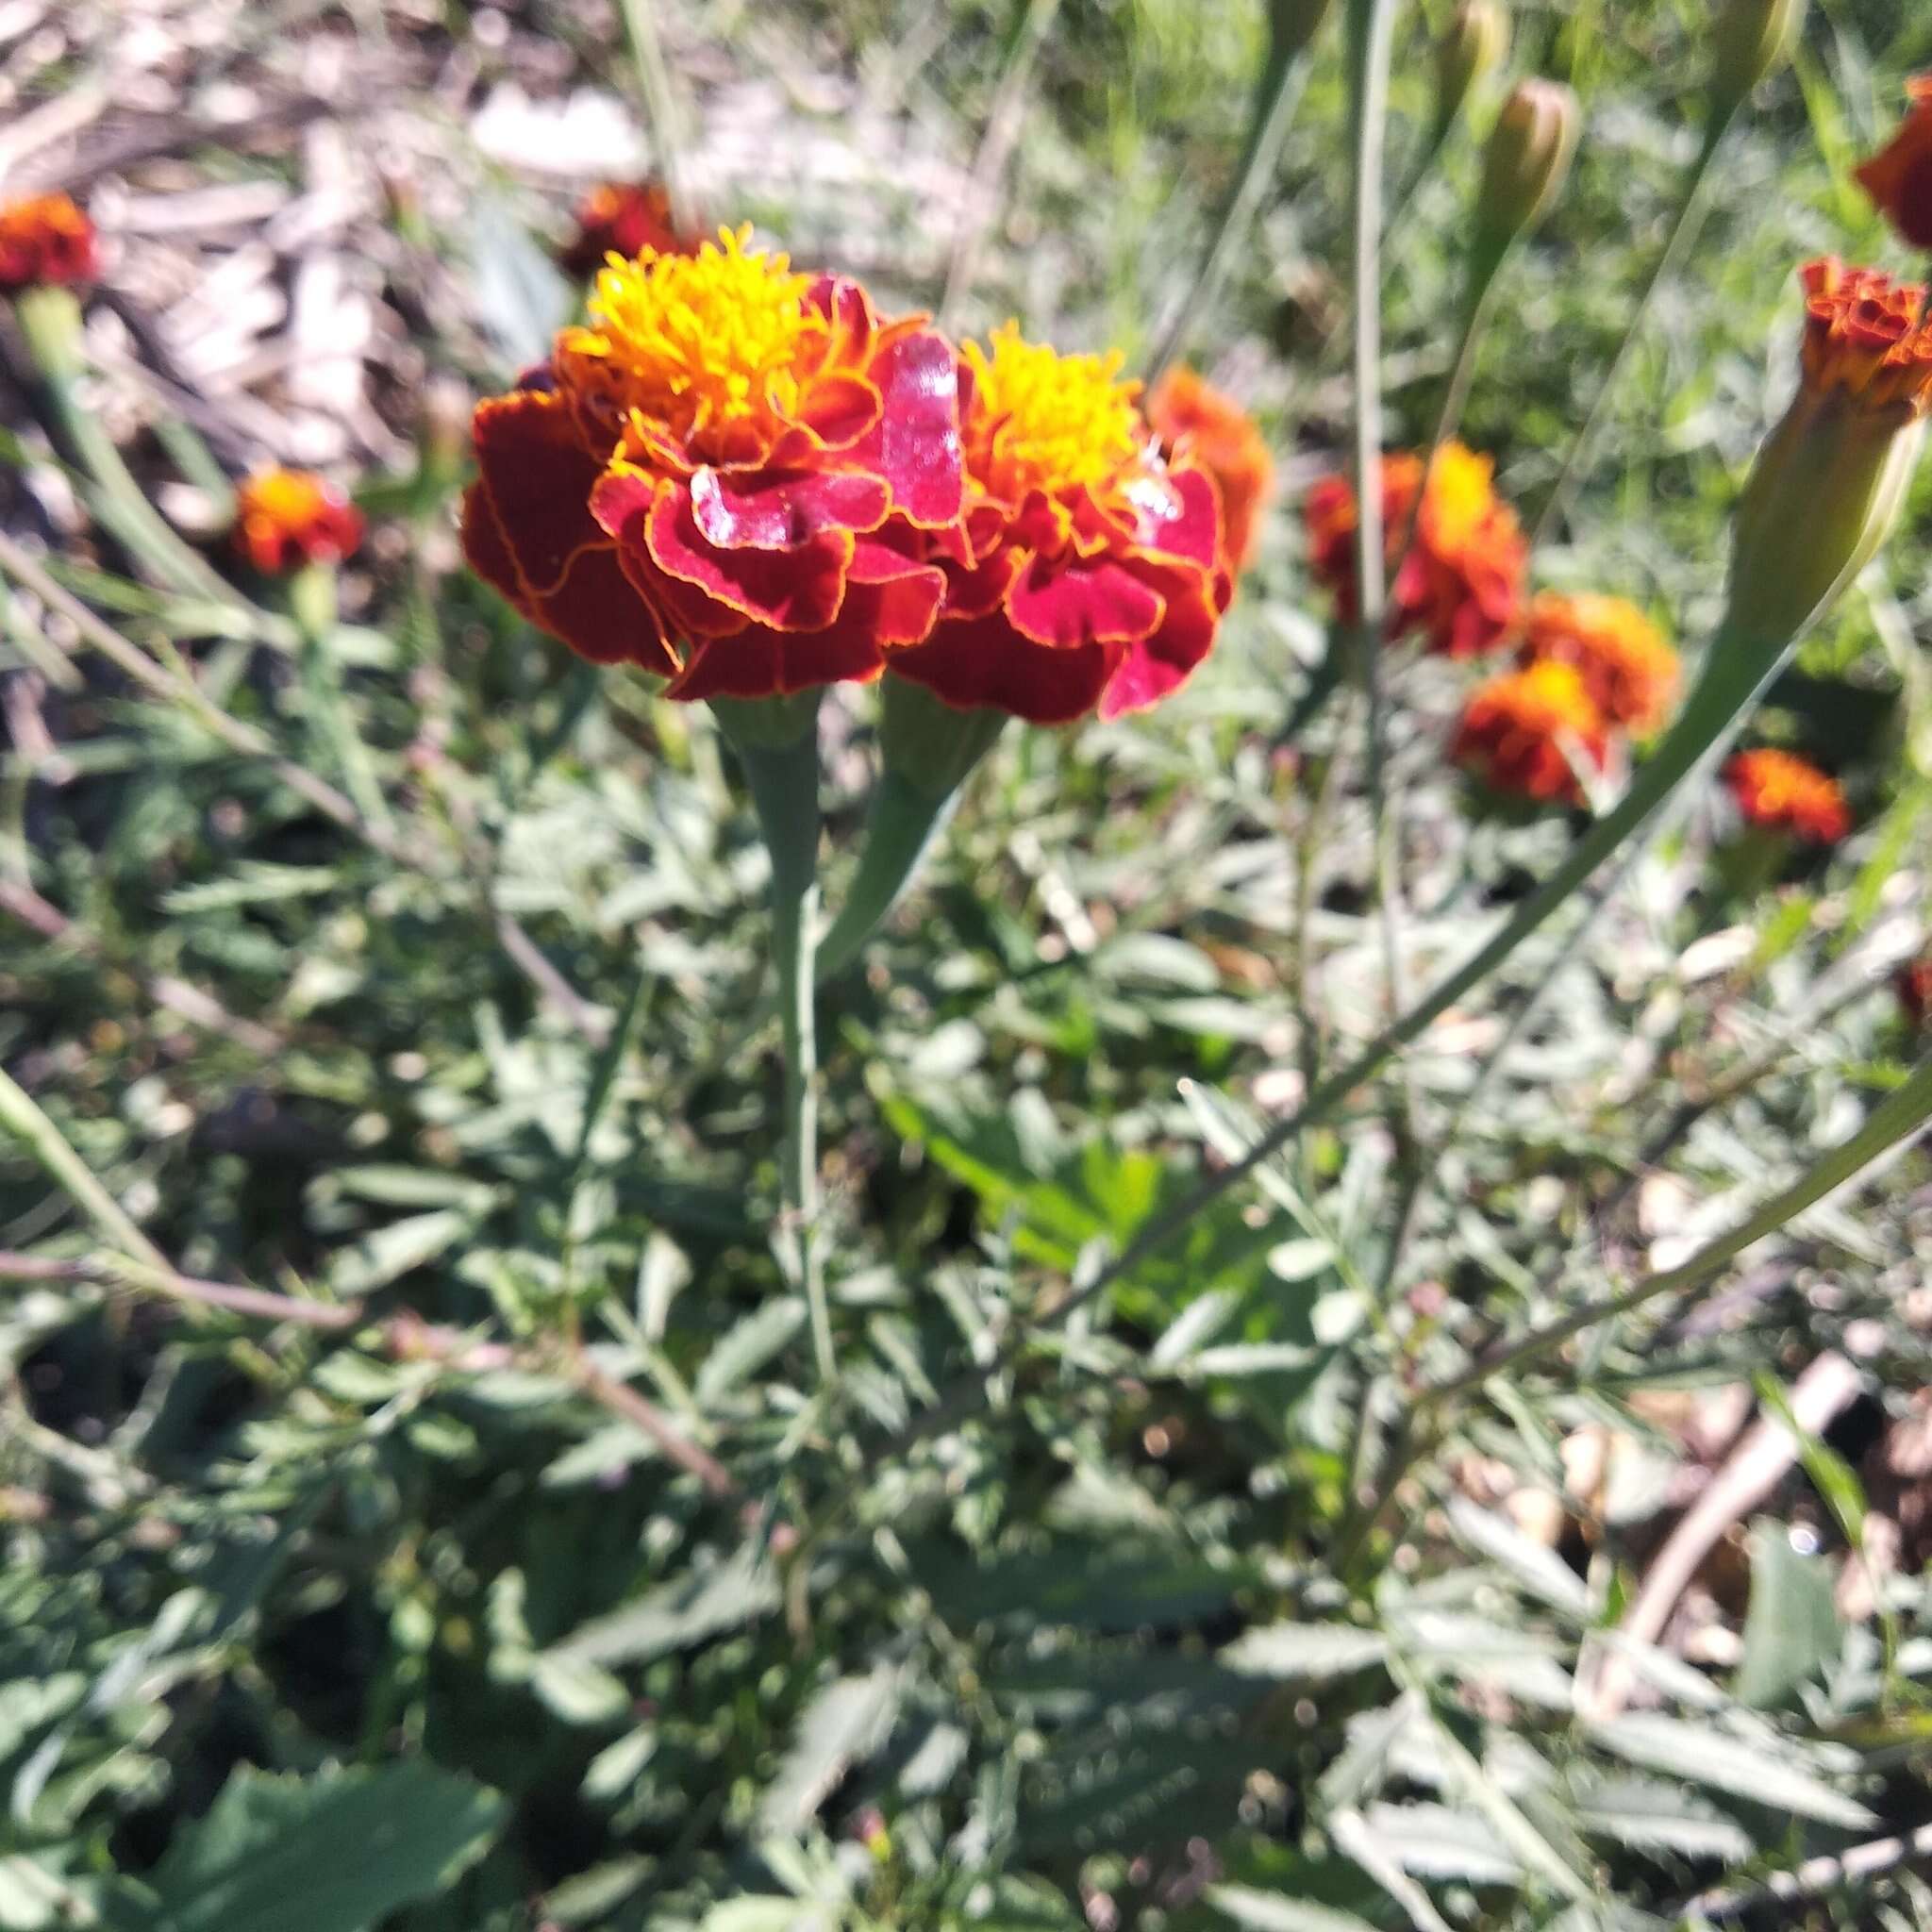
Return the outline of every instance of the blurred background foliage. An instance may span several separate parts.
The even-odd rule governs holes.
[[[1283,505],[1204,674],[1145,722],[1006,738],[917,891],[822,1008],[838,1382],[815,1391],[804,1317],[769,1250],[778,1070],[765,977],[762,848],[708,724],[538,639],[462,571],[452,536],[468,406],[538,354],[574,298],[548,260],[580,189],[653,153],[623,10],[598,2],[19,0],[0,12],[6,181],[83,193],[109,242],[80,396],[182,542],[219,529],[233,477],[271,457],[353,479],[374,530],[311,639],[259,581],[176,582],[101,516],[16,341],[0,507],[13,546],[0,641],[0,1060],[174,1269],[307,1302],[280,1319],[123,1266],[26,1154],[1,1150],[0,1926],[289,1932],[1084,1926],[1341,1932],[1694,1924],[1926,1925],[1932,1168],[1909,1150],[1753,1252],[1708,1297],[1663,1306],[1465,1400],[1378,1510],[1355,1494],[1430,1348],[1524,1324],[1676,1262],[1846,1136],[1914,1057],[1886,971],[1925,931],[1932,772],[1925,475],[1906,525],[1757,722],[1843,778],[1858,825],[1842,846],[1742,868],[1715,787],[1572,949],[1557,930],[1347,1110],[1063,1321],[1066,1294],[1386,1016],[1359,724],[1339,700],[1283,741],[1324,645],[1293,508],[1345,438],[1346,114],[1338,30],[1324,32],[1256,230],[1189,353],[1255,408],[1282,465]],[[963,227],[985,226],[954,323],[1142,352],[1172,310],[1238,156],[1264,23],[1237,0],[1062,0],[1039,44],[1004,185],[975,195],[980,134],[1028,8],[1006,0],[679,0],[656,11],[676,94],[675,161],[706,209],[868,278],[887,303],[937,303]],[[1898,258],[1846,170],[1890,128],[1932,25],[1895,0],[1816,0],[1797,62],[1755,100],[1717,165],[1702,235],[1635,349],[1572,518],[1536,556],[1538,581],[1635,597],[1693,654],[1715,614],[1739,475],[1791,381],[1800,259]],[[1516,4],[1511,70],[1570,80],[1589,119],[1568,194],[1507,274],[1464,429],[1532,523],[1663,238],[1700,117],[1705,7],[1682,0]],[[1480,811],[1442,755],[1467,675],[1429,661],[1402,669],[1390,728],[1413,978],[1449,965],[1565,846],[1571,826]],[[1478,142],[1461,127],[1391,225],[1385,269],[1391,441],[1425,437],[1451,340]],[[354,800],[359,833],[94,651],[88,609]],[[869,784],[870,697],[842,693],[826,720],[833,891]],[[1432,8],[1399,14],[1390,177],[1407,180],[1429,121]],[[1553,997],[1466,1109],[1473,1072],[1560,949]],[[1700,1523],[1710,1530],[1654,1628],[1632,1616]],[[1425,1144],[1391,1130],[1408,1090]]]

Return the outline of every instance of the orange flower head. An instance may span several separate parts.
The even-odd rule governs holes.
[[[596,663],[629,662],[670,680],[666,695],[681,700],[774,696],[879,674],[889,653],[925,640],[938,615],[946,578],[926,554],[929,534],[957,525],[962,502],[958,391],[952,347],[918,315],[882,322],[858,283],[792,272],[786,257],[753,248],[748,225],[684,255],[644,249],[635,259],[609,261],[598,275],[585,324],[559,332],[549,361],[513,391],[479,404],[473,425],[480,475],[464,498],[463,539],[470,564],[528,620]]]
[[[1880,411],[1903,409],[1914,418],[1923,417],[1932,404],[1932,324],[1920,321],[1927,291],[1921,285],[1897,282],[1880,270],[1847,268],[1834,257],[1807,262],[1801,274],[1807,299],[1802,355],[1806,385],[1818,393],[1843,392],[1861,408]]]
[[[11,292],[34,286],[69,285],[92,279],[98,271],[96,232],[88,216],[67,194],[55,192],[0,204],[0,291]]]
[[[1468,699],[1452,747],[1452,757],[1493,791],[1546,803],[1585,803],[1576,767],[1578,760],[1601,772],[1608,758],[1606,723],[1575,665],[1543,659],[1484,682]]]
[[[585,280],[597,273],[612,254],[626,259],[637,258],[648,250],[662,254],[691,254],[697,245],[696,238],[680,233],[674,220],[669,196],[662,185],[655,181],[641,183],[602,183],[587,192],[576,207],[573,238],[558,254],[559,266],[575,279]]]
[[[1574,666],[1604,719],[1641,739],[1653,735],[1666,723],[1681,679],[1678,655],[1643,613],[1626,599],[1593,593],[1568,595],[1543,591],[1531,602],[1523,662],[1557,661]]]
[[[1846,837],[1852,822],[1844,795],[1837,781],[1804,758],[1778,749],[1761,748],[1736,754],[1725,766],[1724,781],[1745,822],[1757,827],[1788,832],[1815,844],[1832,844]]]
[[[1252,562],[1263,517],[1275,493],[1276,480],[1273,457],[1256,424],[1238,403],[1186,366],[1176,364],[1166,370],[1147,398],[1146,412],[1150,426],[1174,454],[1185,447],[1211,475],[1220,492],[1228,558],[1237,573]]]
[[[1068,355],[1024,341],[1010,322],[982,345],[968,343],[958,369],[969,496],[960,528],[930,542],[947,578],[945,608],[928,641],[891,656],[890,669],[924,686],[955,709],[996,708],[1037,724],[1067,723],[1096,708],[1105,718],[1145,708],[1177,687],[1208,653],[1233,587],[1216,488],[1199,455],[1185,444],[1163,458],[1138,408],[1138,385],[1120,379],[1120,356]]]
[[[1921,250],[1932,249],[1932,75],[1917,76],[1907,83],[1909,110],[1889,145],[1855,170],[1855,177],[1909,246]]]
[[[275,467],[256,473],[239,485],[232,540],[239,555],[264,575],[286,575],[308,563],[338,561],[351,555],[361,541],[364,525],[362,516],[337,488],[310,473]]]
[[[1895,985],[1903,1011],[1908,1024],[1915,1029],[1926,1027],[1932,1021],[1932,948],[1899,966],[1895,977]]]
[[[1494,492],[1491,460],[1452,441],[1439,451],[1424,491],[1422,458],[1407,451],[1383,457],[1381,470],[1385,543],[1390,566],[1407,549],[1389,595],[1389,639],[1420,631],[1428,651],[1458,659],[1481,656],[1499,645],[1521,623],[1527,546],[1514,513]],[[1357,608],[1354,552],[1357,511],[1349,479],[1337,474],[1315,484],[1305,506],[1314,575],[1333,592],[1341,621],[1354,622]]]

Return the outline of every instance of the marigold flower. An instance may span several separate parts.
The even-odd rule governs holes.
[[[0,204],[0,290],[10,292],[33,286],[68,285],[92,279],[98,269],[96,230],[86,213],[65,193],[55,192]]]
[[[1385,543],[1391,566],[1407,546],[1407,557],[1391,590],[1388,635],[1391,640],[1419,630],[1429,651],[1456,658],[1477,657],[1496,647],[1520,624],[1527,547],[1515,514],[1494,492],[1492,461],[1452,441],[1439,451],[1417,509],[1424,460],[1410,452],[1386,455],[1381,467]],[[1357,612],[1354,547],[1357,508],[1350,479],[1337,474],[1311,488],[1305,506],[1314,575],[1334,593],[1341,621],[1352,624]]]
[[[1208,653],[1232,588],[1214,483],[1194,454],[1183,447],[1163,460],[1137,406],[1138,385],[1119,379],[1120,356],[1067,355],[1024,341],[1011,323],[995,331],[986,348],[967,344],[959,368],[959,397],[970,492],[961,528],[930,543],[948,575],[945,607],[928,642],[891,653],[889,665],[958,709],[991,708],[1045,724],[1071,722],[1096,708],[1107,718],[1149,706],[1177,687]]]
[[[858,283],[791,272],[787,258],[751,248],[748,225],[686,257],[650,252],[600,272],[585,325],[560,331],[550,361],[509,394],[481,402],[473,421],[480,475],[464,498],[463,539],[471,565],[530,621],[596,663],[630,662],[669,679],[671,698],[768,697],[878,675],[888,651],[926,638],[946,588],[941,571],[922,554],[927,534],[956,525],[962,500],[958,389],[952,348],[918,316],[881,322]]]
[[[1802,353],[1806,384],[1822,394],[1840,391],[1873,411],[1898,409],[1922,418],[1932,406],[1932,323],[1922,322],[1926,291],[1922,285],[1897,282],[1879,269],[1849,269],[1834,257],[1807,262],[1800,274],[1807,298]],[[1932,161],[1932,97],[1927,97],[1928,161]]]
[[[641,183],[602,183],[586,192],[575,211],[575,234],[558,255],[558,265],[571,276],[580,280],[593,275],[612,254],[627,259],[641,256],[647,249],[659,254],[691,254],[697,240],[677,230],[668,192],[661,184],[654,181]]]
[[[1770,830],[1789,831],[1810,842],[1828,845],[1845,838],[1851,824],[1849,808],[1838,782],[1801,757],[1775,748],[1760,748],[1739,753],[1724,766],[1724,782],[1748,824]]]
[[[1591,593],[1571,595],[1544,591],[1532,600],[1523,662],[1556,661],[1574,665],[1605,720],[1641,738],[1650,737],[1665,724],[1681,680],[1679,656],[1644,614],[1625,598]]]
[[[1895,984],[1900,1003],[1908,1024],[1915,1028],[1924,1027],[1932,1019],[1932,949],[1899,966],[1895,975]]]
[[[361,541],[365,523],[360,513],[335,486],[309,473],[275,467],[254,474],[239,486],[232,540],[238,552],[255,568],[266,575],[286,575],[306,564],[339,560],[352,554]]]
[[[1855,170],[1855,177],[1909,246],[1932,250],[1932,75],[1917,76],[1907,83],[1908,112],[1889,144]]]
[[[1452,745],[1451,757],[1495,791],[1550,803],[1582,804],[1585,799],[1574,760],[1580,759],[1600,772],[1608,758],[1606,723],[1576,667],[1568,663],[1546,659],[1488,680],[1469,697]]]
[[[1219,489],[1227,557],[1237,573],[1252,562],[1263,517],[1274,497],[1277,481],[1273,457],[1255,422],[1236,401],[1184,365],[1171,366],[1147,396],[1146,416],[1151,426],[1172,452],[1191,454],[1208,471]]]

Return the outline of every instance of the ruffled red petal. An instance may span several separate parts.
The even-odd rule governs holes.
[[[940,621],[926,643],[891,653],[890,670],[922,684],[949,705],[961,710],[991,707],[1037,724],[1070,724],[1092,709],[1120,659],[1122,645],[1089,642],[1059,651],[1023,642],[1001,615],[974,619]]]
[[[1150,475],[1132,486],[1129,494],[1138,514],[1136,541],[1143,547],[1188,558],[1210,571],[1217,566],[1223,547],[1223,531],[1215,485],[1202,469],[1184,463],[1160,475]]]
[[[955,353],[935,331],[921,329],[889,341],[873,361],[871,372],[884,405],[877,421],[853,449],[853,458],[876,471],[891,485],[895,506],[916,525],[932,529],[954,523],[960,514],[964,488]]]
[[[817,631],[824,628],[839,612],[856,543],[854,532],[839,526],[819,529],[787,550],[724,549],[708,541],[696,523],[688,488],[669,483],[656,492],[642,529],[651,561],[667,575],[692,586],[724,608],[775,630]]]
[[[667,695],[686,702],[723,696],[752,697],[786,695],[835,681],[868,681],[877,676],[884,660],[862,603],[874,593],[868,589],[846,599],[853,608],[824,628],[809,632],[772,630],[755,624],[734,637],[707,641]]]
[[[1099,701],[1099,713],[1105,720],[1148,708],[1175,691],[1210,652],[1221,614],[1231,595],[1231,580],[1224,570],[1208,575],[1189,567],[1158,568],[1142,561],[1139,567],[1158,587],[1163,602],[1162,621],[1149,635],[1129,641]]]
[[[871,532],[884,522],[892,503],[890,490],[881,478],[852,470],[746,475],[700,469],[691,478],[690,492],[694,523],[706,541],[722,548],[794,549],[805,540],[828,527]]]
[[[647,535],[650,515],[658,498],[675,493],[680,485],[633,469],[614,468],[601,476],[591,494],[591,508],[601,527],[615,540],[618,560],[634,591],[662,612],[670,635],[697,644],[711,637],[735,635],[745,629],[749,621],[743,613],[719,603],[695,587],[658,569],[651,554]]]
[[[1018,635],[1042,645],[1063,650],[1088,642],[1119,643],[1146,637],[1161,622],[1164,599],[1123,564],[1107,558],[1096,564],[1035,557],[1019,575],[1006,596],[1005,610]]]

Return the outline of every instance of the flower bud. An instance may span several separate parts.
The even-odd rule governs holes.
[[[1437,82],[1436,127],[1439,133],[1446,130],[1461,111],[1475,85],[1501,65],[1509,49],[1509,21],[1501,0],[1460,0],[1435,49]]]
[[[1711,92],[1721,112],[1729,110],[1745,98],[1758,83],[1788,59],[1804,18],[1806,0],[1727,0],[1713,25]]]
[[[1759,453],[1736,514],[1726,628],[1756,645],[1782,645],[1819,618],[1876,552],[1897,521],[1924,441],[1926,414],[1932,408],[1932,325],[1919,321],[1926,291],[1871,270],[1848,270],[1833,258],[1805,267],[1807,307],[1800,388],[1789,410]]]
[[[1541,78],[1520,81],[1501,108],[1488,144],[1478,207],[1479,226],[1491,245],[1506,245],[1539,222],[1560,192],[1580,132],[1580,111],[1575,94],[1566,86]]]

